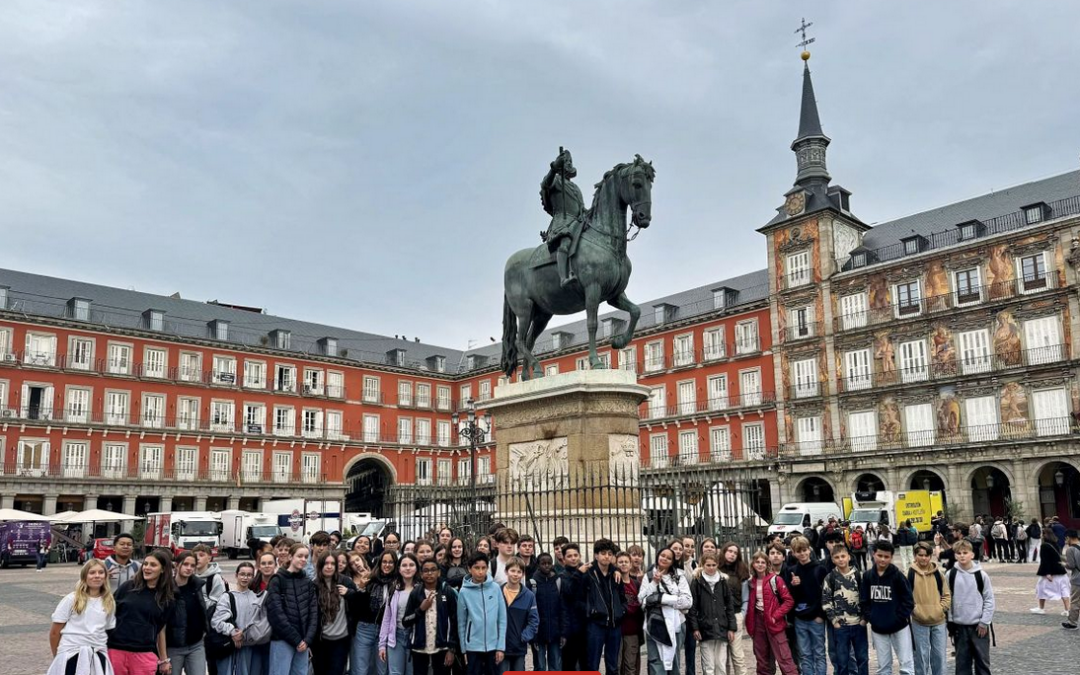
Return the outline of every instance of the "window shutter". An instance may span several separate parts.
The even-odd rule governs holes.
[[[989,441],[998,439],[997,414],[997,402],[995,396],[984,396],[965,400],[965,406],[966,427],[969,441]]]
[[[1026,347],[1029,365],[1035,365],[1053,362],[1062,359],[1057,316],[1050,316],[1024,322],[1024,327]]]

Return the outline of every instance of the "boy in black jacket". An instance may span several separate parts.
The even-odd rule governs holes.
[[[562,671],[561,650],[566,641],[565,634],[563,604],[561,594],[562,578],[554,572],[554,562],[551,554],[543,553],[538,557],[538,569],[530,581],[530,587],[536,596],[540,620],[539,630],[533,643],[535,671]]]
[[[565,569],[560,577],[562,581],[560,593],[562,600],[563,622],[565,639],[562,649],[562,669],[566,671],[586,670],[585,666],[586,648],[584,612],[585,577],[579,569],[581,565],[580,550],[578,544],[568,543],[563,548],[563,562]]]
[[[585,602],[587,626],[587,661],[585,670],[598,671],[602,653],[607,675],[618,675],[618,660],[621,643],[621,622],[625,609],[625,598],[614,562],[616,547],[611,540],[601,538],[594,543],[594,562],[585,574]]]
[[[805,537],[796,537],[792,542],[792,550],[797,562],[792,570],[789,588],[795,603],[794,609],[795,625],[800,661],[800,672],[804,675],[826,675],[827,668],[826,655],[826,632],[821,597],[823,582],[827,574],[826,569],[815,560],[810,542]]]
[[[875,544],[874,566],[864,574],[860,591],[860,605],[864,618],[871,627],[872,640],[879,664],[878,675],[892,675],[892,656],[895,651],[900,667],[900,675],[914,675],[914,657],[910,621],[914,608],[914,597],[905,575],[892,564],[894,548],[891,542],[881,540]]]

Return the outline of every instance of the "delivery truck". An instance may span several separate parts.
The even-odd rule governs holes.
[[[174,555],[181,551],[193,549],[196,545],[203,544],[210,546],[215,556],[219,553],[222,523],[219,512],[201,511],[182,511],[180,512],[158,512],[148,514],[145,538],[145,543],[148,550],[159,548],[169,549]]]
[[[812,502],[808,503],[793,503],[785,504],[775,516],[773,522],[768,528],[768,534],[779,534],[786,537],[792,534],[801,534],[808,528],[816,526],[819,521],[828,522],[829,518],[842,519],[842,511],[839,505],[832,502]]]
[[[919,533],[920,537],[929,536],[932,530],[931,519],[938,511],[943,509],[944,496],[941,491],[912,490],[894,493],[890,491],[866,492],[857,492],[851,497],[852,507],[849,518],[851,529],[861,525],[865,531],[868,525],[886,524],[893,533],[901,523],[909,520]]]
[[[43,539],[52,544],[52,533],[50,523],[43,521],[5,521],[0,523],[0,567],[6,568],[13,564],[18,564],[22,566],[35,562],[39,543]]]
[[[280,534],[276,516],[268,513],[256,513],[239,510],[228,510],[220,512],[222,524],[221,549],[230,559],[236,559],[242,551],[254,558],[256,551],[255,545],[269,542],[271,538]]]
[[[282,499],[265,501],[262,506],[262,512],[274,517],[279,533],[306,544],[311,535],[320,530],[328,532],[342,531],[342,517],[341,502],[330,500]]]

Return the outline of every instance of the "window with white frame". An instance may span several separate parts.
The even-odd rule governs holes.
[[[464,384],[459,387],[459,409],[466,405],[472,398],[472,384]]]
[[[807,306],[790,310],[789,319],[789,329],[791,339],[798,339],[812,337],[814,333],[813,326],[814,317],[813,306]]]
[[[127,344],[110,343],[108,346],[108,363],[107,365],[109,374],[127,375],[131,373],[132,357],[132,346]]]
[[[217,482],[223,482],[231,480],[231,450],[227,449],[211,449],[210,456],[210,480]]]
[[[56,362],[56,348],[57,340],[56,335],[28,332],[26,339],[26,349],[23,362],[30,365],[54,367]]]
[[[667,433],[651,434],[649,438],[650,448],[650,463],[653,468],[665,468],[669,466],[670,460],[669,461],[668,437]]]
[[[483,483],[492,483],[494,476],[493,478],[491,467],[491,456],[485,455],[477,458],[477,481]]]
[[[8,287],[0,286],[0,310],[4,310],[8,308],[8,303],[9,293],[10,289]]]
[[[291,480],[292,474],[293,452],[274,452],[272,460],[273,464],[273,481],[276,483],[287,483]]]
[[[798,442],[799,452],[800,456],[810,456],[822,454],[822,442],[821,419],[819,416],[809,416],[796,418],[796,437]]]
[[[436,389],[436,397],[437,409],[443,411],[451,410],[451,390],[449,386],[438,386]],[[431,393],[430,385],[423,383],[416,384],[416,394],[417,406],[421,408],[431,408]]]
[[[901,343],[899,347],[901,376],[902,382],[915,382],[927,380],[929,375],[926,344],[926,340],[920,339]]]
[[[300,420],[301,426],[299,434],[306,438],[323,438],[323,411],[309,408],[305,408],[302,412]]]
[[[654,419],[666,416],[666,386],[662,385],[650,388],[648,406],[648,417]]]
[[[399,381],[398,386],[398,405],[404,407],[411,407],[413,402],[413,390],[412,383],[408,381]]]
[[[726,308],[727,304],[727,288],[722,288],[720,289],[716,289],[712,291],[713,301],[713,310],[722,310]]]
[[[867,323],[868,304],[866,291],[841,296],[840,305],[841,323],[843,330],[848,330],[865,327]]]
[[[293,407],[277,406],[274,409],[274,435],[281,436],[291,436],[295,434],[295,412]]]
[[[759,351],[758,328],[758,324],[756,319],[741,321],[737,323],[735,327],[736,353],[738,355],[753,353]]]
[[[990,346],[989,331],[985,329],[970,331],[966,331],[959,334],[960,357],[961,373],[966,374],[972,374],[988,372],[991,368],[992,360]]]
[[[719,426],[710,428],[710,450],[711,460],[715,462],[727,462],[732,460],[732,451],[730,430],[730,426]]]
[[[380,378],[372,376],[364,376],[362,393],[363,401],[369,403],[381,403]]]
[[[872,373],[870,353],[869,349],[848,351],[844,353],[844,382],[846,391],[856,391],[870,388],[872,384]]]
[[[165,328],[164,313],[157,310],[150,310],[147,317],[148,321],[147,325],[149,330],[157,332],[163,332]]]
[[[636,347],[628,347],[619,351],[619,359],[620,369],[624,370],[635,371],[637,370],[637,351]]]
[[[230,432],[233,431],[235,422],[235,404],[233,401],[221,400],[212,400],[210,414],[211,414],[210,427],[212,431]]]
[[[322,481],[322,470],[323,457],[318,453],[300,453],[300,482],[311,485]]]
[[[680,431],[678,436],[679,446],[679,453],[680,463],[684,465],[691,464],[697,464],[699,461],[699,448],[697,431],[694,429]]]
[[[460,484],[467,484],[470,482],[471,470],[471,458],[466,457],[464,458],[460,458],[457,463],[457,482]]]
[[[558,374],[558,366],[557,362],[552,364],[549,364],[544,367],[544,373],[545,377],[549,376],[553,376]]]
[[[427,457],[417,457],[415,462],[416,470],[416,485],[428,485],[432,484],[432,465],[431,458]]]
[[[743,450],[743,455],[745,459],[754,460],[760,460],[765,458],[765,431],[763,423],[744,423],[742,426]]]
[[[968,440],[974,442],[983,442],[997,440],[999,436],[998,411],[997,400],[995,396],[984,396],[964,399],[964,420]]]
[[[581,371],[582,370],[590,370],[589,358],[587,356],[583,356],[576,359],[575,366],[575,370]]]
[[[739,404],[745,406],[752,406],[761,405],[762,401],[762,386],[760,369],[753,369],[751,370],[740,371],[740,381]]]
[[[411,418],[403,417],[399,417],[397,421],[397,431],[398,443],[405,445],[409,445],[412,444],[413,434],[413,423]]]
[[[898,318],[911,316],[915,316],[921,313],[921,290],[919,280],[914,280],[909,282],[897,284],[893,287],[896,302],[895,311]]]
[[[675,336],[673,340],[673,351],[674,365],[677,367],[691,365],[695,362],[694,355],[694,342],[692,333],[689,333]]]
[[[1045,215],[1044,213],[1043,206],[1040,204],[1027,207],[1024,210],[1025,223],[1029,225],[1043,221]]]
[[[87,371],[93,369],[93,364],[94,340],[87,338],[80,338],[72,337],[70,343],[69,352],[69,356],[66,364],[68,368]],[[6,353],[6,350],[0,349],[0,352]]]
[[[12,341],[11,340],[11,329],[0,328],[0,362],[7,362],[14,361],[15,357],[11,352]],[[1,305],[0,309],[4,309]]]
[[[819,392],[819,385],[817,373],[817,359],[811,358],[792,362],[792,366],[795,398],[803,398],[817,396]]]
[[[787,256],[787,287],[792,288],[810,283],[811,276],[810,259],[810,251],[807,250],[792,254]]]
[[[244,432],[250,434],[263,434],[265,429],[266,419],[266,409],[265,405],[258,403],[244,403]]]
[[[934,445],[934,420],[932,403],[925,404],[909,405],[904,408],[904,430],[907,446],[912,447],[920,447]]]
[[[677,393],[679,412],[680,415],[690,415],[696,413],[696,388],[694,380],[679,382],[677,386]]]
[[[420,418],[415,421],[415,429],[416,443],[419,445],[431,445],[432,437],[432,431],[431,420],[429,419]]]
[[[197,468],[198,449],[195,447],[177,447],[175,457],[175,466],[176,478],[180,480],[195,480]]]
[[[452,474],[452,460],[449,458],[438,458],[436,466],[436,479],[439,485],[451,485],[453,477]]]
[[[375,415],[363,415],[362,419],[363,441],[369,443],[375,443],[379,442],[380,423],[379,416]]]
[[[321,473],[321,455],[316,452],[303,452],[301,455],[300,478],[302,483],[309,484],[315,484],[320,482],[324,479]]]
[[[8,386],[6,381],[0,381],[0,418],[12,416],[14,414],[7,410],[7,392]]]
[[[142,407],[142,426],[149,428],[164,428],[165,424],[166,398],[164,394],[152,394],[148,393],[143,396]]]
[[[282,330],[279,329],[272,332],[275,339],[275,346],[277,349],[286,350],[290,349],[291,341],[291,335],[290,331]]]
[[[191,397],[180,397],[177,401],[177,427],[182,430],[196,430],[199,428],[200,410],[200,399]]]
[[[343,411],[338,411],[329,410],[325,412],[326,426],[326,438],[329,440],[347,440],[343,432]]]
[[[102,449],[102,477],[108,479],[120,479],[126,477],[127,469],[127,446],[123,444],[106,443]]]
[[[965,306],[977,304],[981,301],[981,285],[979,268],[976,267],[959,271],[954,273],[954,301],[957,306]]]
[[[213,355],[213,382],[220,384],[232,385],[236,384],[236,372],[237,366],[235,357],[220,355]]]
[[[180,363],[179,380],[187,382],[199,382],[201,379],[201,354],[193,352],[180,352]]]
[[[325,394],[325,384],[324,371],[320,369],[305,368],[304,373],[304,393],[308,395],[321,396]]]
[[[50,461],[50,442],[46,440],[34,439],[21,439],[18,446],[17,457],[17,474],[24,476],[43,476],[47,472]]]
[[[877,416],[874,410],[854,411],[848,414],[847,437],[852,450],[856,452],[864,452],[876,450],[877,446]]]
[[[344,374],[338,371],[328,371],[326,383],[326,395],[332,398],[344,398],[345,394],[344,387]]]
[[[264,361],[245,360],[244,365],[244,381],[243,386],[249,388],[262,389],[266,388],[267,365]]]
[[[245,482],[260,482],[262,478],[262,462],[263,456],[261,451],[257,450],[244,450],[241,459],[241,469],[242,473],[241,480]]]
[[[140,447],[140,478],[157,480],[162,478],[163,470],[164,447],[157,445],[144,445]]]
[[[490,399],[492,394],[491,381],[489,380],[485,380],[480,382],[479,383],[478,394],[479,396],[478,401],[486,401]]]
[[[1057,316],[1049,316],[1024,321],[1024,333],[1027,361],[1029,365],[1037,365],[1059,361],[1064,358],[1064,348],[1061,337],[1060,322]]]
[[[83,388],[68,388],[66,393],[65,412],[65,418],[68,422],[75,423],[88,423],[90,420],[90,409],[91,393],[89,389]]]
[[[451,444],[451,425],[449,421],[445,420],[437,420],[436,424],[437,444],[442,447],[449,447]]]
[[[83,441],[65,441],[63,451],[63,460],[62,475],[66,478],[83,478],[88,474],[89,451],[89,444]]]
[[[167,364],[168,353],[166,349],[153,347],[146,347],[144,350],[144,358],[142,371],[143,377],[154,378],[166,378]]]
[[[656,340],[645,344],[645,368],[646,372],[655,372],[664,368],[664,344],[662,340]]]
[[[1038,436],[1047,436],[1064,435],[1069,433],[1070,423],[1070,415],[1068,395],[1065,387],[1035,391],[1033,395],[1035,429]]]
[[[106,424],[113,425],[128,425],[130,405],[130,396],[129,392],[114,391],[107,391],[105,399],[105,408]]]
[[[222,341],[227,341],[229,338],[229,324],[227,321],[219,320],[214,320],[212,323],[212,337],[217,340]]]
[[[712,360],[722,358],[726,356],[726,346],[724,338],[724,331],[723,327],[717,327],[703,331],[703,351],[705,360]]]
[[[278,364],[275,370],[276,375],[274,389],[278,391],[287,392],[296,392],[296,367],[292,365]]]
[[[1050,287],[1050,278],[1047,272],[1046,255],[1045,251],[1020,257],[1017,262],[1018,274],[1020,280],[1022,293],[1030,293],[1040,291]]]
[[[721,410],[729,407],[729,399],[728,380],[726,374],[709,376],[707,380],[708,402],[708,406],[710,410]]]

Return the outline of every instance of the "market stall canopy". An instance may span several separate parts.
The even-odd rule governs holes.
[[[4,508],[0,510],[0,522],[9,521],[27,521],[48,522],[52,520],[52,517],[42,515],[10,508]]]
[[[79,512],[71,510],[67,510],[59,513],[57,513],[50,517],[50,521],[54,523],[61,523],[66,522],[71,516],[78,515]]]
[[[133,521],[142,520],[141,517],[99,509],[91,509],[74,513],[73,514],[55,522],[72,523],[103,523]]]

